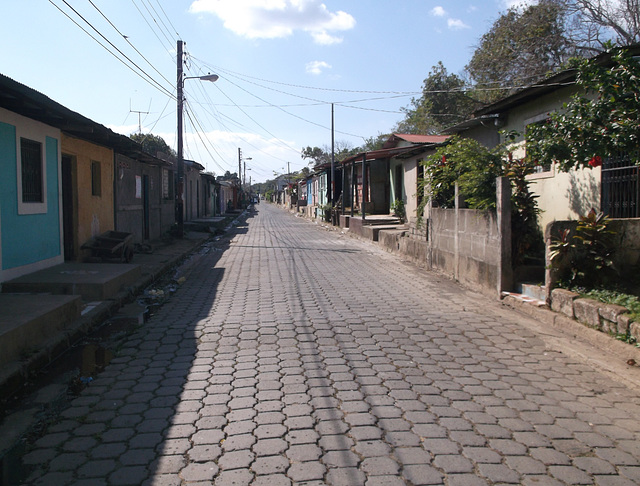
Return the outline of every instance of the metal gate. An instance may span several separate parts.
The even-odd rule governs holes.
[[[628,154],[605,159],[602,166],[601,203],[603,213],[611,218],[634,218],[640,216],[639,207],[639,169],[637,165],[638,159],[637,155],[635,158]]]

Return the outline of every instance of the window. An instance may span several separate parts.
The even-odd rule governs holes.
[[[101,196],[101,165],[99,161],[91,161],[91,184],[92,196]]]
[[[173,182],[172,173],[167,169],[162,169],[162,197],[165,199],[173,199]]]
[[[22,203],[44,203],[43,180],[42,144],[38,142],[24,138],[20,138],[21,158],[22,197]]]
[[[549,115],[546,113],[532,118],[525,121],[525,132],[529,131],[530,127],[537,125],[543,125],[547,123],[549,119]],[[551,162],[547,162],[547,163],[539,165],[535,168],[535,174],[549,174],[552,170],[552,166]]]

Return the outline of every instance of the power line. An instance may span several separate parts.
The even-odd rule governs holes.
[[[172,29],[175,31],[177,38],[181,38],[181,37],[177,31],[177,30],[173,25],[170,18],[166,13],[159,0],[156,0],[156,2],[167,20]]]
[[[269,80],[264,79],[235,72],[236,71],[227,70],[221,67],[208,64],[207,62],[196,58],[194,58],[206,66],[223,73],[235,75],[233,77],[242,77],[250,79],[254,79],[259,81],[286,86],[305,89],[334,92],[355,93],[376,94],[414,95],[421,94],[421,92],[391,91],[359,90],[353,90],[308,86],[292,84]]]
[[[83,20],[97,33],[117,51],[139,70],[139,72],[136,70],[103,44],[69,15],[51,0],[47,0],[78,27],[109,53],[133,72],[140,77],[146,82],[163,93],[172,96],[172,94],[132,61],[107,39],[90,23],[76,11],[64,0],[62,1]]]
[[[331,130],[330,128],[302,117],[294,114],[284,109],[265,100],[227,79],[229,83],[235,86],[239,89],[267,104],[291,116],[306,122],[307,123],[314,125],[327,130]],[[349,133],[347,132],[335,131],[344,135],[352,136],[358,138],[363,138],[361,136]],[[242,111],[246,114],[242,109],[238,107]]]
[[[149,10],[144,1],[145,0],[140,0],[150,17],[159,29],[160,32],[168,42],[170,44],[168,45],[173,45],[173,41],[166,34],[164,30],[159,26],[157,21],[153,15]],[[135,1],[133,0],[134,4],[135,6]],[[143,15],[141,11],[141,15]]]
[[[92,0],[88,0],[89,2],[116,31],[120,35],[124,38],[127,43],[145,60],[150,67],[154,70],[170,85],[172,84],[151,62],[133,45],[127,36],[123,34],[101,10],[94,4]]]
[[[171,31],[167,27],[163,20],[162,20],[153,6],[150,1],[151,0],[146,0],[148,4],[151,9],[159,19],[162,26],[168,35],[169,39],[173,35]],[[157,24],[156,18],[152,16],[152,18]],[[145,0],[140,0],[144,5],[145,1]]]
[[[133,4],[138,11],[140,15],[148,26],[151,31],[160,43],[162,45],[163,49],[167,51],[167,52],[171,50],[172,47],[167,48],[163,41],[159,36],[156,31],[153,27],[149,22],[134,0],[131,0]],[[169,42],[169,45],[172,46],[172,42]]]

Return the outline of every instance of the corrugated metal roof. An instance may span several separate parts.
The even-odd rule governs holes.
[[[56,102],[45,95],[0,73],[0,107],[31,119],[36,120],[56,128],[71,136],[111,148],[122,154],[142,162],[156,165],[167,166],[166,161],[143,151],[139,143],[124,135],[116,133],[110,129]]]
[[[402,140],[414,144],[437,144],[445,142],[448,137],[445,135],[427,135],[407,134],[403,134],[393,133],[385,143],[383,147],[386,148],[393,146],[397,143],[397,140]]]

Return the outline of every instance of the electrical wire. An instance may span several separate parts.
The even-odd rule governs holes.
[[[95,37],[75,20],[67,13],[51,0],[48,0],[52,5],[103,48],[129,69],[153,87],[167,95],[172,96],[171,92],[170,92],[126,56],[87,21],[64,0],[62,1],[66,4],[96,32],[117,51],[127,59],[132,64],[139,70],[137,71],[130,65],[103,44]]]
[[[169,85],[173,84],[134,46],[127,36],[123,34],[103,12],[96,6],[92,0],[88,0],[89,2],[100,14],[114,29],[119,35],[123,37],[128,44],[134,49],[136,53],[141,56],[154,71],[159,74],[162,79],[164,79]]]
[[[174,30],[178,39],[181,38],[177,30],[172,23],[170,18],[166,13],[159,0],[156,0],[156,2],[167,20],[172,29]]]
[[[131,0],[133,4],[138,11],[140,15],[148,26],[151,31],[162,46],[165,51],[169,52],[173,47],[173,45],[170,41],[168,49],[167,47],[164,43],[164,42],[159,36],[156,31],[153,27],[149,22],[134,0]]]
[[[166,35],[165,31],[159,26],[157,21],[153,15],[151,13],[145,3],[144,0],[140,0],[149,15],[158,28],[161,33],[171,46],[173,46],[173,42],[170,38],[170,37]]]

